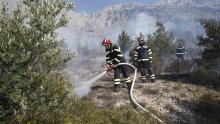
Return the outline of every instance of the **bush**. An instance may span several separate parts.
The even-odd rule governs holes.
[[[63,0],[54,0],[52,1],[44,0],[44,2],[32,2],[29,0],[25,0],[24,3],[18,4],[17,7],[10,12],[9,8],[7,7],[7,3],[3,3],[2,7],[0,10],[0,81],[0,120],[6,123],[61,123],[70,118],[71,114],[70,113],[74,97],[71,92],[71,87],[68,83],[65,73],[63,73],[62,68],[71,57],[71,53],[67,51],[63,52],[61,46],[64,40],[59,40],[56,30],[66,25],[68,21],[68,19],[62,11],[72,9],[72,5]]]
[[[207,66],[214,67],[220,63],[217,62],[220,57],[220,25],[220,21],[208,19],[204,19],[206,20],[202,20],[200,23],[203,27],[206,33],[206,35],[200,36],[198,36],[199,45],[203,47],[205,49],[202,52],[203,64]]]
[[[173,74],[180,74],[191,73],[189,72],[193,69],[193,65],[192,61],[188,60],[184,60],[180,61],[181,60],[175,60],[175,61],[165,67],[165,72],[167,72]]]
[[[105,123],[110,124],[135,124],[133,123],[143,124],[147,122],[151,124],[156,124],[158,123],[157,120],[153,119],[149,114],[145,113],[140,113],[136,111],[135,110],[132,106],[129,105],[120,107],[121,108],[101,108],[97,109],[94,105],[94,104],[91,100],[87,98],[76,104],[75,105],[77,106],[75,112],[74,112],[76,117],[78,117],[78,121],[76,122],[84,123],[97,124],[101,124]],[[164,119],[165,121],[165,117],[160,116]],[[154,112],[157,114],[159,113]]]
[[[220,86],[220,77],[216,72],[212,71],[211,71],[205,67],[201,67],[199,68],[193,72],[192,73],[192,81],[198,83],[196,84],[210,85],[215,87],[216,88]]]

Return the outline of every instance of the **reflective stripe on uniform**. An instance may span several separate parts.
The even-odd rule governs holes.
[[[137,49],[138,49],[142,47],[138,46]]]
[[[114,79],[114,84],[120,84],[120,79]]]
[[[121,54],[116,55],[119,57],[123,57],[123,55]]]
[[[176,48],[179,49],[184,49],[184,47],[180,48]]]
[[[120,84],[120,82],[114,82],[114,84]]]
[[[146,79],[146,76],[141,76],[141,79]]]
[[[124,82],[128,83],[131,82],[131,78],[129,77],[124,79],[127,80]]]
[[[106,54],[107,55],[111,52],[109,51],[107,51]]]
[[[143,46],[145,48],[149,48],[147,46]]]
[[[131,80],[127,80],[124,82],[128,83],[132,81]]]
[[[155,79],[155,75],[153,74],[149,77],[151,77],[151,79]]]
[[[140,59],[137,61],[148,61],[150,59]]]
[[[114,79],[114,82],[120,81],[120,79]]]
[[[107,61],[106,63],[111,64],[112,62],[111,61]]]
[[[114,51],[121,52],[120,47],[117,48],[119,49],[114,49]]]
[[[114,60],[118,62],[120,62],[120,59],[119,61],[116,57]]]

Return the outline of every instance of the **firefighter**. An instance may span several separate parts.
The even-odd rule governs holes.
[[[140,37],[138,38],[144,38],[144,34],[143,36],[142,32],[140,32]]]
[[[180,42],[176,51],[176,56],[178,60],[184,60],[184,55],[186,54],[186,50],[184,46],[183,48],[183,44],[184,43]]]
[[[140,32],[140,37],[138,38],[139,46],[136,47],[134,57],[134,61],[136,61],[139,69],[140,69],[141,75],[142,84],[143,83],[147,82],[146,81],[146,71],[147,69],[149,76],[150,74],[151,82],[155,82],[155,76],[153,72],[151,64],[152,64],[152,52],[150,48],[146,45],[145,44],[144,36]]]
[[[129,91],[130,91],[131,87],[131,78],[130,78],[128,70],[126,66],[124,65],[117,65],[120,63],[125,63],[126,61],[122,53],[121,52],[120,47],[115,44],[113,45],[111,41],[107,38],[104,38],[102,42],[102,44],[105,48],[106,50],[106,62],[107,66],[106,64],[107,70],[111,71],[110,70],[114,69],[114,88],[115,92],[119,92],[120,80],[120,74],[122,71],[123,76],[125,79],[126,84]]]

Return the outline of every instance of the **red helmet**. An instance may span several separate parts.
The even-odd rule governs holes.
[[[107,45],[111,45],[112,44],[110,40],[108,38],[104,38],[102,42],[102,45],[107,44]]]

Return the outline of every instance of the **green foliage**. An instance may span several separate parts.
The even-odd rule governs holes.
[[[129,35],[124,31],[122,31],[122,32],[118,37],[118,42],[117,40],[119,47],[120,45],[121,50],[123,54],[127,52],[131,47],[132,45],[132,41]]]
[[[163,24],[163,22],[159,21],[156,24],[157,29],[156,30],[153,34],[154,35],[148,35],[148,37],[146,43],[149,48],[151,48],[153,55],[153,64],[152,62],[153,69],[155,74],[160,74],[165,66],[164,62],[163,62],[165,57],[170,56],[175,52],[176,45],[174,44],[174,40],[172,32],[167,32]],[[134,56],[135,48],[132,48],[129,53],[130,60],[129,61],[134,64],[135,64],[133,60],[134,60]]]
[[[47,0],[43,0],[43,2],[32,2],[28,1],[25,1],[26,7],[22,10],[23,4],[17,6],[10,15],[6,3],[1,10],[0,19],[0,96],[0,123],[60,123],[88,123],[93,124],[112,123],[158,123],[147,114],[136,113],[132,107],[97,109],[92,101],[88,99],[78,100],[72,93],[71,85],[68,83],[66,75],[62,68],[66,61],[70,60],[71,54],[68,52],[63,52],[61,48],[63,40],[58,40],[56,30],[61,27],[66,25],[68,21],[65,15],[62,15],[63,10],[69,10],[73,6],[62,0],[54,0],[47,2]]]
[[[154,35],[148,35],[147,41],[147,45],[152,49],[153,57],[153,63],[152,63],[155,74],[157,74],[161,73],[164,67],[165,67],[164,58],[169,57],[175,52],[175,49],[176,47],[174,43],[174,40],[172,32],[167,32],[163,24],[163,22],[159,21],[156,24],[157,29],[156,30],[153,34]]]
[[[133,47],[129,52],[129,62],[134,65],[137,66],[134,60],[135,55],[134,57],[134,55],[136,47]]]
[[[210,85],[211,85],[217,88],[218,87],[220,87],[220,77],[216,72],[212,71],[209,71],[211,70],[207,68],[203,66],[204,67],[201,67],[196,70],[192,73],[192,78],[193,82],[195,82],[199,84]]]
[[[175,52],[176,45],[174,44],[174,40],[172,32],[167,32],[163,24],[163,22],[159,21],[156,24],[157,29],[156,30],[153,34],[154,35],[148,35],[148,37],[146,43],[149,48],[151,48],[153,55],[153,64],[152,62],[153,69],[155,74],[157,74],[161,73],[165,65],[164,62],[163,63],[165,57],[170,56]],[[130,60],[128,60],[132,63],[134,63],[134,60],[133,62],[135,49],[134,47],[129,53]]]
[[[62,122],[69,117],[69,109],[71,106],[71,99],[73,97],[70,93],[70,87],[66,78],[65,73],[61,73],[61,66],[70,59],[72,53],[68,52],[61,56],[61,45],[64,40],[58,40],[56,30],[66,25],[68,21],[68,19],[62,11],[71,9],[73,5],[68,3],[64,0],[51,0],[53,1],[44,0],[41,2],[34,3],[27,0],[23,4],[19,5],[11,12],[7,7],[7,3],[3,3],[3,7],[0,11],[0,74],[0,114],[0,120],[9,123],[27,123]]]
[[[216,64],[216,60],[220,58],[220,26],[220,22],[218,21],[219,22],[212,20],[202,20],[201,23],[206,32],[206,36],[200,36],[198,37],[199,43],[200,46],[204,47],[204,49],[202,53],[202,57],[204,61],[204,64],[212,67],[218,64],[217,62]]]
[[[163,24],[163,22],[159,21],[156,24],[156,28],[157,26],[156,32],[153,33],[153,35],[148,35],[147,44],[148,46],[152,48],[152,51],[156,54],[161,58],[162,58],[171,54],[175,52],[174,38],[172,32],[167,32]]]
[[[166,66],[165,71],[170,73],[173,74],[179,74],[190,73],[190,72],[193,67],[193,63],[191,61],[185,60],[183,60],[179,61],[181,60],[177,60],[169,64],[169,66]]]
[[[106,108],[96,109],[98,108],[94,107],[94,103],[89,99],[85,99],[81,101],[79,102],[81,103],[74,104],[77,106],[75,111],[74,113],[76,117],[78,117],[79,120],[74,122],[78,123],[82,123],[97,124],[104,124],[102,123],[111,124],[131,124],[136,123],[141,124],[143,123],[156,124],[158,123],[157,120],[153,119],[149,114],[145,113],[140,113],[134,110],[132,106],[123,106],[119,108]]]

